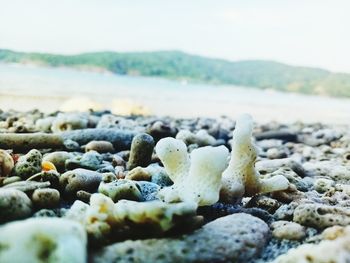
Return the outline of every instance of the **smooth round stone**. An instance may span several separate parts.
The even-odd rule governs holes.
[[[59,180],[62,191],[66,195],[75,197],[78,190],[83,190],[89,192],[95,192],[99,185],[102,180],[102,174],[97,172],[79,168],[67,172],[61,175]]]
[[[95,151],[99,153],[105,153],[109,152],[113,153],[115,150],[112,143],[108,141],[92,141],[87,144],[86,143],[85,150],[86,152],[91,151]]]
[[[132,141],[129,160],[128,165],[127,165],[129,170],[130,170],[138,166],[145,167],[150,164],[155,143],[153,137],[145,133],[143,133],[135,136]]]
[[[41,208],[51,208],[56,207],[59,205],[60,199],[60,194],[58,190],[49,188],[46,188],[42,189],[36,189],[33,194],[32,197],[32,201],[35,206]]]
[[[30,216],[32,212],[32,203],[28,196],[24,192],[14,189],[0,189],[0,222],[6,222],[12,220],[22,219]]]

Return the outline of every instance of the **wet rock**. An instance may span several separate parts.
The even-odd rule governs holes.
[[[7,151],[3,150],[0,149],[0,176],[4,177],[9,176],[14,166],[14,161],[10,154]]]
[[[101,262],[128,262],[141,261],[146,258],[151,262],[241,262],[245,262],[258,255],[266,242],[269,230],[267,225],[258,218],[244,214],[235,214],[218,219],[206,225],[193,233],[176,238],[153,239],[132,241],[127,241],[111,245],[104,248],[92,256],[92,262],[96,263]],[[238,228],[231,226],[241,226]]]
[[[71,196],[75,196],[77,191],[82,190],[89,192],[95,192],[97,189],[102,179],[102,174],[92,171],[84,169],[79,168],[71,171],[69,171],[61,175],[60,180],[59,180],[62,191],[65,195]]]
[[[22,179],[26,179],[35,174],[40,172],[41,170],[42,155],[41,154],[38,150],[34,149],[29,151],[26,155],[20,157],[14,167],[13,171],[13,175],[21,177]]]
[[[95,151],[99,153],[108,153],[108,152],[112,153],[115,151],[112,143],[108,141],[92,141],[85,145],[85,150],[86,152],[91,151]]]
[[[145,167],[150,164],[154,147],[155,143],[153,137],[147,134],[143,133],[144,134],[139,134],[134,137],[131,146],[130,155],[129,160],[127,166],[129,170],[134,168],[138,166]]]
[[[36,189],[33,193],[32,197],[32,201],[35,207],[40,208],[53,208],[58,206],[60,201],[60,194],[58,190],[49,188],[44,188],[42,189]]]
[[[48,161],[53,163],[59,172],[64,172],[65,170],[65,164],[66,160],[70,159],[74,157],[74,155],[68,152],[64,151],[58,151],[50,153],[49,153],[43,157],[43,161]]]
[[[0,189],[0,221],[1,223],[12,220],[16,220],[25,218],[30,216],[32,212],[32,203],[26,194],[21,191],[14,189]],[[1,255],[1,249],[0,252]]]
[[[109,197],[115,202],[116,202],[122,199],[138,201],[142,200],[142,196],[137,184],[130,180],[123,179],[119,179],[119,180],[113,182],[107,183],[103,183],[103,182],[99,185],[98,192],[103,194]]]
[[[77,156],[73,158],[66,160],[65,165],[67,170],[70,170],[78,168],[82,168],[91,170],[95,171],[99,169],[101,166],[103,160],[102,156],[98,153],[94,151],[89,151],[81,156]]]
[[[293,221],[301,224],[307,226],[316,227],[314,228],[322,229],[330,226],[339,225],[344,226],[350,224],[350,208],[331,206],[320,204],[301,204],[296,208],[294,212]]]
[[[51,262],[64,263],[68,262],[77,263],[82,263],[86,262],[87,258],[86,246],[87,242],[86,233],[80,224],[66,219],[50,218],[35,218],[27,220],[9,223],[0,228],[0,242],[1,246],[0,255],[0,262],[6,263],[11,262]]]
[[[305,228],[299,224],[294,222],[284,221],[276,221],[271,224],[272,233],[273,237],[280,239],[296,240],[300,240],[304,238],[305,238],[306,234],[305,232]]]

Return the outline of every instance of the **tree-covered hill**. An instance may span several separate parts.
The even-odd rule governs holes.
[[[254,60],[233,62],[219,59],[214,59],[192,55],[177,51],[140,52],[130,53],[103,52],[79,54],[70,56],[38,53],[24,53],[0,49],[0,62],[7,63],[30,63],[54,67],[70,67],[88,69],[97,69],[106,70],[117,74],[128,75],[135,75],[160,77],[172,79],[177,79],[218,84],[228,84],[283,91],[290,91],[311,94],[315,94],[335,96],[350,97],[350,74],[338,73],[333,73],[322,69],[302,67],[297,67],[271,61]]]

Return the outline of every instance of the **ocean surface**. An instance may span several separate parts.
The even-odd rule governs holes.
[[[0,64],[0,106],[2,110],[14,109],[23,111],[37,108],[46,112],[50,112],[60,109],[75,109],[84,108],[84,104],[92,104],[101,109],[116,109],[117,113],[122,108],[141,106],[148,112],[157,115],[167,115],[179,117],[194,117],[198,116],[217,117],[224,115],[234,117],[242,113],[251,113],[256,121],[265,122],[274,120],[288,123],[296,121],[350,124],[350,99],[331,98],[270,91],[257,90],[249,87],[221,86],[197,84],[190,84],[183,82],[143,77],[119,76],[108,73],[85,72],[66,68],[46,68],[26,65]]]

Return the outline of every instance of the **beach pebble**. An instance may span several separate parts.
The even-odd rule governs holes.
[[[128,172],[125,178],[126,179],[138,181],[150,181],[152,176],[145,168],[138,166],[129,171]]]
[[[58,151],[50,153],[49,153],[45,155],[44,154],[43,161],[48,161],[54,164],[58,171],[60,172],[64,172],[65,170],[65,164],[66,160],[70,159],[74,157],[73,154],[70,153],[65,151]]]
[[[32,212],[32,202],[26,194],[21,191],[14,189],[0,189],[0,222],[6,222],[6,221],[22,219],[30,216]],[[1,254],[1,248],[0,251]]]
[[[37,189],[42,188],[46,188],[50,186],[51,185],[49,181],[45,182],[29,181],[18,181],[6,185],[2,188],[5,189],[15,189],[24,192],[31,192]]]
[[[269,230],[268,226],[261,220],[255,217],[245,214],[235,214],[220,218],[207,224],[193,233],[175,238],[169,238],[129,241],[113,244],[104,248],[93,255],[91,259],[93,263],[106,262],[142,262],[146,257],[148,262],[246,262],[259,254],[267,241]]]
[[[122,199],[138,201],[142,200],[142,196],[139,188],[137,184],[130,180],[123,179],[119,179],[119,180],[113,182],[107,183],[102,183],[99,185],[98,192],[103,194],[109,197],[115,202],[116,202]]]
[[[71,171],[68,171],[60,176],[59,182],[63,193],[69,196],[75,196],[77,191],[82,190],[89,192],[95,192],[97,189],[102,179],[102,174],[92,171],[84,169],[79,168]]]
[[[314,185],[313,186],[316,191],[320,193],[324,193],[331,190],[334,185],[335,184],[333,180],[328,179],[324,178],[319,178],[314,181]]]
[[[150,164],[155,143],[153,137],[145,133],[143,133],[135,136],[132,141],[129,160],[127,166],[129,170],[130,170],[138,166],[145,167]]]
[[[14,161],[10,154],[7,151],[0,149],[0,177],[4,177],[9,176],[14,166]]]
[[[272,233],[273,237],[280,239],[295,240],[299,240],[303,239],[306,235],[305,228],[299,224],[294,222],[284,221],[276,221],[271,224]]]
[[[158,199],[157,195],[161,187],[158,185],[154,183],[145,181],[141,181],[137,182],[138,187],[139,186],[142,197],[142,201],[147,201],[158,200]]]
[[[275,263],[291,263],[298,262],[307,263],[311,262],[324,263],[345,263],[349,261],[350,257],[350,249],[349,245],[350,241],[350,227],[347,227],[340,229],[338,228],[336,231],[336,235],[334,232],[331,239],[327,238],[319,243],[317,244],[304,244],[296,248],[290,250],[285,254],[280,256],[272,262]]]
[[[147,129],[147,133],[148,133],[153,137],[155,141],[158,141],[163,138],[168,137],[175,137],[177,132],[177,129],[171,125],[169,124],[167,124],[162,121],[156,121]]]
[[[22,179],[26,179],[35,174],[40,172],[41,170],[42,155],[38,150],[34,149],[31,149],[27,154],[20,157],[14,167],[13,171],[13,175],[21,177]]]
[[[115,151],[112,143],[108,141],[92,141],[85,145],[85,150],[86,152],[91,151],[95,151],[99,153],[108,153],[108,152],[112,153]]]
[[[42,208],[53,208],[58,206],[60,201],[60,194],[58,190],[49,188],[44,188],[42,189],[36,189],[33,193],[32,197],[32,201],[35,207]]]
[[[293,218],[294,211],[298,204],[297,202],[292,202],[288,204],[285,204],[281,206],[276,210],[274,214],[274,218],[277,220],[292,220]]]
[[[314,227],[319,229],[323,229],[330,226],[339,225],[344,226],[350,224],[350,208],[344,207],[331,206],[320,204],[301,204],[296,208],[294,212],[293,221],[306,226]]]
[[[267,211],[272,214],[281,206],[281,203],[275,199],[266,196],[260,195],[258,195],[254,197],[245,205],[246,208],[250,208],[254,207],[263,209]]]
[[[95,171],[99,169],[100,168],[103,161],[103,159],[102,155],[95,151],[89,151],[81,156],[77,156],[73,158],[66,160],[65,165],[67,170],[70,170],[78,168],[82,168],[91,170]]]
[[[80,224],[70,220],[55,218],[33,218],[22,221],[12,222],[0,227],[0,242],[1,246],[0,253],[0,262],[5,263],[39,262],[72,263],[83,263],[87,262],[87,241],[86,232]]]

